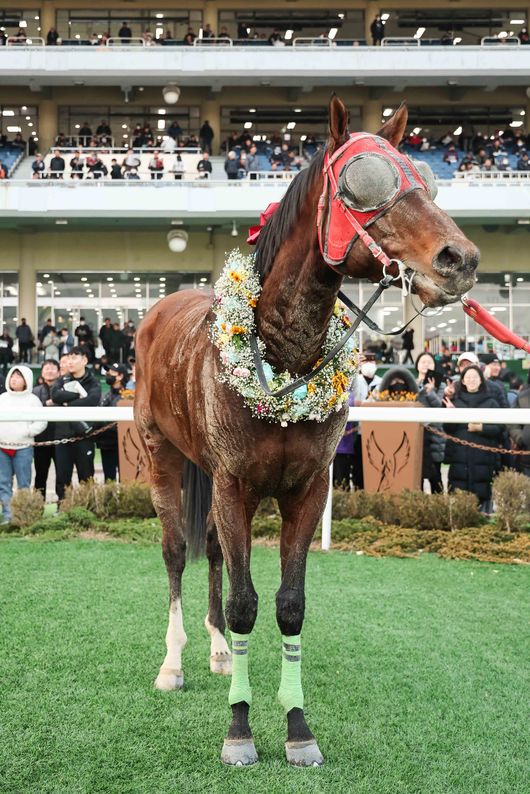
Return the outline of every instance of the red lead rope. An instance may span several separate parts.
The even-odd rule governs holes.
[[[462,299],[463,308],[465,313],[485,329],[488,333],[499,341],[530,353],[530,343],[526,341],[508,328],[502,323],[494,317],[482,306],[478,302],[471,298],[466,297]]]

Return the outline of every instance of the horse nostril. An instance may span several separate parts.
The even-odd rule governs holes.
[[[443,248],[437,255],[434,260],[433,265],[435,269],[440,270],[459,269],[465,264],[465,257],[463,253],[459,248],[449,245]]]

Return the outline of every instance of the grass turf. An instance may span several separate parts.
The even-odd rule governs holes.
[[[376,559],[335,552],[309,554],[306,621],[303,636],[306,714],[327,761],[322,769],[291,769],[284,760],[285,719],[276,700],[280,669],[280,640],[274,617],[274,594],[279,582],[278,550],[257,547],[253,553],[253,577],[260,596],[259,617],[250,642],[250,667],[254,701],[250,716],[261,763],[250,769],[228,769],[219,764],[219,751],[229,720],[228,679],[208,673],[209,640],[202,624],[207,605],[207,573],[204,561],[187,566],[182,594],[188,643],[184,653],[185,691],[161,694],[151,686],[164,656],[167,593],[165,572],[158,547],[77,540],[53,543],[10,538],[0,542],[0,791],[4,794],[157,794],[245,792],[275,794],[324,792],[366,794],[428,794],[528,792],[525,673],[527,659],[528,569],[523,567],[447,561],[428,555],[418,559]]]

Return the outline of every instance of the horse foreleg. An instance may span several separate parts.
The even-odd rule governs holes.
[[[305,575],[307,555],[313,535],[324,506],[328,488],[328,472],[324,470],[315,476],[308,486],[285,495],[278,500],[283,521],[281,535],[281,556],[282,578],[280,587],[276,595],[276,606],[277,622],[282,635],[282,665],[281,680],[278,697],[286,712],[288,725],[288,736],[286,744],[286,756],[289,763],[299,766],[320,766],[324,761],[316,741],[306,722],[304,714],[304,699],[301,680],[301,633],[305,609]]]
[[[209,602],[208,613],[205,619],[205,625],[211,638],[210,659],[210,668],[212,672],[226,675],[230,675],[232,671],[232,657],[224,635],[225,629],[225,620],[222,607],[222,575],[223,557],[216,527],[211,512],[208,519],[206,552],[209,564]]]
[[[213,481],[213,494],[212,511],[228,573],[230,586],[225,612],[232,639],[232,678],[229,696],[229,701],[232,711],[232,720],[222,749],[221,760],[228,765],[250,765],[258,760],[247,715],[251,704],[251,692],[248,671],[249,637],[254,625],[257,613],[258,597],[252,583],[250,572],[250,553],[251,543],[250,524],[259,499],[251,494],[242,482],[226,472],[216,472]]]

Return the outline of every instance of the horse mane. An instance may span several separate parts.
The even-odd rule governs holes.
[[[262,282],[271,269],[279,248],[289,234],[300,213],[301,206],[316,179],[321,174],[324,156],[324,150],[320,150],[313,158],[308,168],[304,169],[297,174],[290,184],[277,210],[269,219],[260,234],[255,249],[255,256],[254,263]]]

